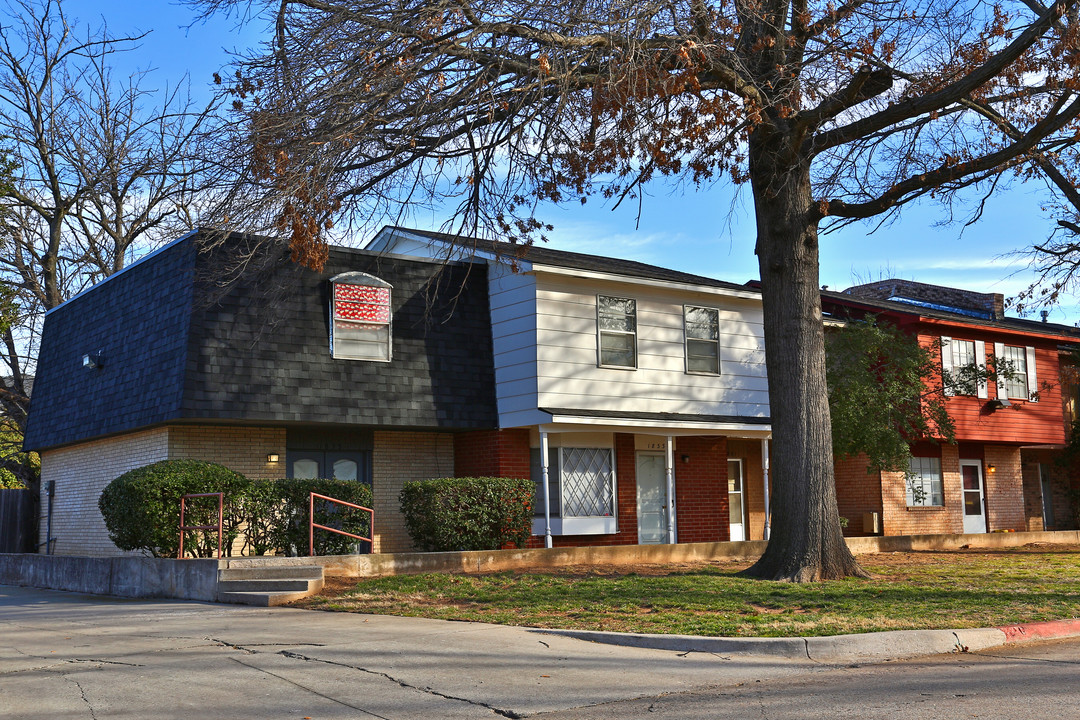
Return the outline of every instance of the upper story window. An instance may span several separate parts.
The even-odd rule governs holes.
[[[942,337],[941,344],[943,380],[946,394],[976,396],[980,398],[988,397],[985,371],[986,361],[985,342]]]
[[[1002,398],[1038,401],[1034,347],[1008,346],[997,342],[994,348],[996,358],[1002,360],[1001,367],[994,368],[998,374],[998,397]]]
[[[374,276],[359,272],[349,272],[340,274],[332,278],[331,309],[331,350],[333,358],[380,361],[389,361],[391,357],[391,285]]]
[[[637,334],[636,311],[636,301],[632,299],[600,295],[597,298],[598,353],[598,364],[602,367],[636,368],[637,364],[636,338]]]
[[[686,367],[687,373],[720,374],[719,331],[718,309],[693,306],[684,306],[684,324]]]

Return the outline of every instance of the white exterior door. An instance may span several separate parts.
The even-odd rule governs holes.
[[[664,455],[638,452],[636,460],[638,539],[639,544],[658,544],[668,542],[667,492],[666,469]]]
[[[742,541],[747,540],[745,516],[745,499],[742,460],[728,460],[728,489],[730,536],[730,541]]]
[[[981,460],[960,460],[960,466],[962,482],[963,504],[963,533],[986,533],[987,529],[984,508],[984,492]]]

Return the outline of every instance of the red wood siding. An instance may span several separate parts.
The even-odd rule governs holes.
[[[1061,383],[1056,343],[1015,336],[997,335],[974,328],[950,327],[934,327],[931,335],[925,327],[919,333],[920,342],[927,348],[944,336],[962,340],[981,340],[986,342],[987,363],[992,363],[994,342],[1017,346],[1031,346],[1035,348],[1037,382],[1040,398],[1037,403],[1011,399],[1009,408],[991,409],[990,402],[998,397],[996,383],[989,383],[987,399],[965,396],[947,398],[947,409],[954,421],[957,441],[1000,443],[1061,445],[1065,443],[1065,424],[1063,413]],[[939,364],[941,354],[936,352]]]

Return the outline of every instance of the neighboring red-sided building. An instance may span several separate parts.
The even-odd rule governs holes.
[[[987,382],[956,390],[944,402],[955,424],[956,444],[916,441],[908,473],[868,471],[864,457],[838,461],[836,479],[840,514],[851,519],[848,534],[898,535],[1075,529],[1075,512],[1069,499],[1071,483],[1067,469],[1058,462],[1067,439],[1075,391],[1062,370],[1062,356],[1080,341],[1077,328],[1004,316],[1003,297],[902,280],[887,280],[822,294],[824,312],[838,321],[872,314],[914,335],[940,359],[942,370],[954,374],[965,365],[1008,369]]]

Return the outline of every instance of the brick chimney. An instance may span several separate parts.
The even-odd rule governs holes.
[[[1004,295],[999,293],[980,293],[967,290],[898,279],[889,279],[846,288],[843,293],[858,297],[882,300],[911,300],[936,306],[944,310],[955,310],[979,313],[990,319],[999,320],[1004,319]]]

